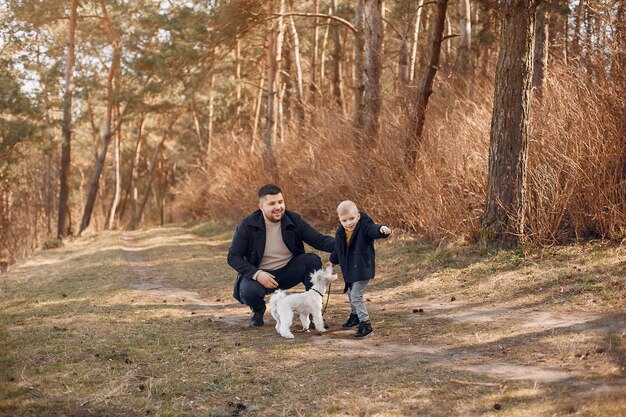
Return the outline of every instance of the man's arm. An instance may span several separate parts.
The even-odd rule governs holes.
[[[249,232],[242,222],[237,228],[234,234],[232,242],[228,252],[227,261],[229,265],[245,278],[250,279],[253,277],[258,270],[258,268],[251,264],[246,258],[248,252],[249,238]]]
[[[332,253],[335,247],[335,238],[321,234],[305,221],[300,217],[298,223],[298,228],[300,232],[300,236],[302,240],[314,248],[325,252]]]

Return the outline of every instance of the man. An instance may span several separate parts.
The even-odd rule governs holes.
[[[228,264],[238,272],[233,294],[236,299],[252,308],[251,326],[262,326],[264,313],[266,309],[264,297],[278,288],[289,289],[300,283],[304,284],[307,291],[311,286],[310,273],[323,267],[319,255],[305,252],[303,241],[316,249],[330,253],[334,248],[336,239],[321,234],[301,218],[297,213],[286,210],[281,188],[273,184],[266,184],[258,190],[259,210],[244,218],[236,229],[228,255]]]

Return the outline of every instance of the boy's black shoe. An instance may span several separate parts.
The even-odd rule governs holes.
[[[361,338],[365,337],[370,334],[373,330],[370,322],[369,320],[364,322],[359,323],[359,326],[357,331],[354,335],[355,338]]]
[[[342,325],[342,329],[349,329],[359,324],[359,319],[357,314],[353,314],[351,313],[347,321]]]
[[[264,325],[263,316],[264,315],[264,311],[253,311],[253,313],[250,319],[250,325],[255,327],[259,327]]]

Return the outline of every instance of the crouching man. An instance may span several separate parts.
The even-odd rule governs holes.
[[[266,308],[264,296],[278,289],[289,289],[302,282],[307,290],[311,287],[310,273],[323,267],[319,255],[305,252],[303,241],[318,250],[330,253],[335,249],[335,239],[321,234],[294,212],[286,210],[281,188],[273,184],[266,184],[258,190],[259,209],[243,219],[236,229],[227,257],[228,264],[238,272],[233,293],[234,298],[243,304],[247,305],[252,309],[251,325],[260,326],[264,325],[263,318]]]

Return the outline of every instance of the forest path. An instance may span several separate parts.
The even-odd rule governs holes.
[[[316,346],[337,353],[346,351],[383,358],[399,367],[412,363],[429,367],[436,366],[457,371],[467,371],[486,376],[501,382],[527,380],[534,384],[564,381],[570,384],[578,384],[592,365],[585,364],[590,355],[604,354],[607,349],[599,346],[616,334],[623,334],[626,330],[626,314],[619,314],[609,317],[585,311],[562,311],[549,305],[534,305],[513,300],[487,303],[453,300],[450,294],[441,294],[436,297],[419,297],[397,302],[392,295],[387,295],[374,287],[370,294],[369,309],[394,312],[394,319],[406,324],[431,321],[466,327],[469,331],[474,326],[493,326],[493,334],[483,334],[475,340],[481,343],[456,343],[449,341],[442,343],[425,343],[417,337],[392,336],[383,323],[376,328],[376,332],[364,343],[351,337],[354,330],[342,330],[335,318],[342,318],[338,314],[326,320],[332,323],[330,331],[322,335],[311,332],[303,337],[315,335],[312,341]],[[142,241],[141,235],[126,232],[121,235],[125,258],[139,280],[128,285],[138,294],[173,303],[182,302],[209,313],[211,318],[228,326],[233,326],[231,332],[248,325],[248,309],[236,304],[226,308],[208,300],[197,291],[168,284],[169,270],[165,274],[150,266],[152,260],[145,255],[151,241]],[[522,350],[548,334],[564,334],[579,335],[580,339],[594,339],[598,345],[592,352],[575,352],[585,366],[567,366],[540,352],[510,357],[510,350]],[[265,315],[266,326],[259,332],[267,337],[279,338],[273,330],[274,322],[269,313]],[[331,295],[331,312],[345,302],[345,296],[335,289]],[[605,388],[626,387],[626,380],[622,377],[617,382],[594,384]],[[502,341],[484,343],[485,338],[496,338],[503,328],[509,332]],[[196,238],[181,234],[180,239],[188,243]],[[219,281],[214,277],[207,277],[209,283]],[[420,307],[414,314],[411,305]],[[228,281],[224,291],[231,289]],[[471,334],[459,334],[466,339]],[[296,287],[292,292],[302,290]]]
[[[370,284],[366,299],[375,332],[363,340],[353,339],[353,330],[340,330],[350,308],[339,284],[333,288],[325,318],[330,331],[297,333],[294,340],[283,339],[275,332],[271,316],[266,313],[264,328],[248,327],[249,309],[232,299],[234,272],[225,262],[233,227],[205,223],[128,232],[108,232],[71,241],[63,248],[39,252],[23,264],[0,276],[0,331],[8,342],[0,348],[0,393],[0,415],[133,415],[149,413],[159,415],[258,415],[374,415],[378,416],[441,415],[493,415],[504,409],[506,416],[549,415],[621,415],[626,406],[626,281],[626,249],[619,247],[561,247],[547,254],[530,254],[522,259],[517,252],[486,256],[467,248],[438,248],[398,236],[378,245],[377,276]]]

